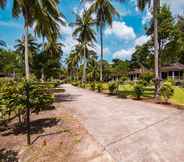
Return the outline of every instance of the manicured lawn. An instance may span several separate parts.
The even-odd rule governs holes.
[[[172,97],[170,101],[175,104],[184,105],[184,88],[182,88],[176,87],[175,90],[174,96]]]
[[[170,102],[177,105],[182,105],[183,107],[184,103],[184,88],[176,87],[175,88],[174,95],[171,97]],[[134,97],[134,85],[132,84],[126,84],[122,85],[123,84],[119,85],[119,92],[131,98]],[[144,92],[143,98],[147,99],[155,97],[154,96],[154,86],[147,86],[149,87],[145,87]],[[103,86],[103,90],[108,90],[108,83],[103,83],[102,86]],[[87,84],[86,87],[89,88],[90,88],[90,84]]]
[[[174,95],[171,97],[170,102],[174,104],[180,105],[184,105],[184,88],[176,87],[175,88]],[[119,90],[119,91],[123,92],[129,97],[133,97],[134,94],[133,89],[133,85],[129,84],[125,84],[127,85],[120,85]],[[154,86],[148,86],[150,87],[146,87],[144,93],[143,97],[147,98],[151,98],[154,97]]]

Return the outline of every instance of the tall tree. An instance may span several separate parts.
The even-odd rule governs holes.
[[[79,50],[76,49],[72,50],[70,54],[69,55],[69,56],[66,61],[67,65],[68,74],[69,74],[71,80],[74,79],[74,80],[78,80],[79,78],[78,76],[79,62],[81,59],[81,54],[77,51]]]
[[[174,24],[174,20],[172,16],[172,14],[169,7],[170,6],[164,5],[160,8],[160,11],[157,17],[158,21],[158,34],[159,52],[159,74],[160,72],[160,68],[162,64],[167,64],[172,63],[177,60],[175,58],[174,60],[174,55],[170,52],[166,52],[166,50],[170,44],[175,38]],[[153,36],[154,30],[154,23],[153,18],[150,25],[147,29],[147,34],[151,36]]]
[[[26,0],[14,0],[13,3],[13,16],[16,17],[23,16],[24,20],[25,39],[25,64],[26,78],[29,79],[29,68],[28,49],[28,38],[29,28],[32,27],[33,23],[37,20],[37,21],[41,22],[45,15],[48,15],[54,18],[57,16],[58,18],[60,15],[57,5],[58,5],[59,1],[57,0],[38,0],[40,1],[34,0],[30,1]]]
[[[153,10],[154,26],[154,48],[155,64],[155,89],[156,87],[155,96],[157,98],[159,98],[160,94],[160,84],[159,67],[159,50],[158,33],[158,16],[160,8],[160,0],[137,0],[138,4],[138,7],[140,10],[144,10],[146,6],[151,6],[152,3],[153,5]]]
[[[26,79],[29,80],[30,73],[29,68],[29,62],[28,53],[29,55],[28,48],[28,41],[29,27],[30,29],[33,25],[35,21],[41,22],[44,17],[45,19],[45,15],[49,16],[54,19],[57,17],[60,17],[60,15],[58,7],[59,0],[15,0],[13,2],[12,16],[17,18],[18,17],[23,16],[24,20],[24,24],[25,40],[25,69]],[[30,135],[30,113],[29,102],[27,101],[27,110],[26,114],[27,122],[27,144],[29,145],[31,144]],[[29,87],[27,83],[27,100],[30,100],[29,99]]]
[[[87,60],[87,56],[90,44],[91,45],[95,40],[96,42],[95,34],[95,30],[94,32],[93,26],[95,25],[95,21],[92,19],[91,15],[89,15],[87,11],[84,11],[82,15],[83,16],[77,15],[76,16],[76,22],[71,24],[71,25],[75,27],[75,29],[73,33],[73,36],[77,38],[80,43],[79,43],[78,47],[79,51],[83,54],[84,65],[83,69],[83,73],[82,82],[86,82],[86,76]]]
[[[101,52],[101,56],[100,73],[100,81],[103,81],[103,57],[104,53],[103,48],[103,31],[106,24],[110,25],[111,26],[112,24],[113,16],[118,15],[118,13],[112,4],[111,0],[87,0],[89,1],[93,1],[92,5],[90,6],[89,11],[90,14],[95,13],[96,15],[96,24],[100,31]]]
[[[34,38],[31,34],[28,34],[28,52],[29,50],[28,56],[30,61],[29,65],[31,65],[33,55],[35,55],[38,51],[39,46],[35,39]],[[25,37],[24,35],[21,39],[17,39],[16,41],[16,45],[14,47],[17,53],[20,54],[20,55],[22,59],[22,63],[25,63],[23,57],[24,59],[25,47]]]

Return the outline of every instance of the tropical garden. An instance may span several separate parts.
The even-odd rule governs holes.
[[[173,16],[169,6],[160,4],[160,0],[137,0],[137,8],[142,12],[146,9],[152,13],[152,17],[149,23],[145,25],[145,33],[150,39],[142,45],[136,47],[132,55],[130,60],[113,59],[111,63],[104,59],[104,29],[112,26],[113,18],[119,18],[120,14],[114,5],[111,0],[82,0],[81,3],[90,2],[90,6],[81,13],[74,13],[75,18],[75,22],[67,22],[62,12],[59,8],[59,0],[13,0],[12,17],[16,19],[22,17],[24,21],[24,31],[22,31],[22,37],[16,40],[13,49],[8,49],[5,39],[0,41],[0,75],[3,75],[0,79],[0,125],[5,129],[12,121],[17,120],[17,126],[26,130],[27,138],[27,144],[31,145],[31,123],[30,121],[32,114],[37,114],[51,108],[56,98],[54,93],[57,89],[61,94],[64,91],[58,86],[64,83],[68,83],[78,87],[84,88],[101,93],[117,96],[121,98],[142,99],[146,101],[153,102],[166,103],[170,103],[180,107],[184,106],[184,81],[177,83],[171,79],[161,80],[160,75],[160,70],[163,65],[178,63],[184,64],[184,15]],[[62,33],[59,27],[69,25],[74,29],[72,36],[76,40],[77,44],[71,48],[67,58],[63,62],[61,61],[64,57],[63,50],[65,46],[61,39]],[[131,81],[128,73],[132,70],[141,68],[151,69],[150,71],[142,73],[139,79],[135,81]],[[6,8],[6,0],[0,0],[0,7],[2,11]],[[96,42],[100,41],[100,51],[96,50]],[[122,6],[126,0],[117,0]],[[96,53],[100,52],[100,56]]]

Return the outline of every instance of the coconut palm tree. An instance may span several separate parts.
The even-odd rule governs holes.
[[[102,64],[104,52],[103,51],[103,30],[106,24],[110,25],[111,26],[112,24],[113,16],[119,15],[117,11],[112,4],[111,0],[87,0],[93,2],[89,9],[89,12],[90,14],[95,13],[96,15],[96,24],[100,31],[100,35],[101,49],[101,57],[100,74],[100,81],[104,80],[103,79],[103,64]]]
[[[5,44],[7,43],[2,40],[0,40],[0,46],[6,47],[7,45]]]
[[[41,38],[42,37],[43,41],[43,45],[44,47],[44,42],[46,37],[48,42],[49,41],[56,40],[60,35],[60,25],[61,25],[65,26],[66,24],[64,20],[64,17],[62,13],[60,13],[60,17],[54,17],[54,18],[47,14],[43,15],[42,21],[36,20],[35,23],[34,27],[34,31],[37,37]]]
[[[28,55],[30,59],[34,53],[35,54],[37,51],[39,47],[38,43],[37,43],[35,38],[34,40],[34,37],[30,34],[28,34],[28,47],[29,53]],[[16,45],[14,47],[19,54],[24,55],[25,51],[25,42],[24,44],[25,40],[25,36],[21,36],[23,37],[21,39],[17,39],[16,41]]]
[[[13,17],[16,17],[23,16],[24,20],[25,44],[25,64],[26,78],[29,79],[29,68],[28,49],[28,38],[29,28],[33,25],[35,21],[37,21],[41,22],[44,17],[45,19],[45,15],[49,15],[50,16],[54,19],[55,17],[59,17],[60,15],[59,11],[57,6],[58,6],[59,1],[57,0],[38,0],[40,1],[34,0],[30,1],[26,0],[14,0],[13,3],[13,10],[12,8]]]
[[[84,11],[82,15],[82,16],[76,14],[76,22],[71,24],[71,25],[75,27],[75,29],[73,33],[73,36],[77,38],[79,42],[80,43],[76,46],[79,51],[83,54],[83,59],[84,63],[83,72],[82,82],[86,82],[86,77],[87,59],[87,53],[89,49],[89,45],[90,47],[95,40],[96,42],[95,34],[95,30],[94,32],[93,26],[95,25],[95,21],[92,19],[91,15],[89,15],[87,11]]]
[[[69,73],[71,78],[75,77],[74,78],[74,80],[77,79],[78,81],[78,73],[79,63],[81,59],[81,56],[79,52],[75,49],[73,50],[72,50],[69,56],[66,61],[67,65],[68,73]]]
[[[152,3],[153,5],[153,10],[154,26],[154,48],[155,64],[155,86],[156,90],[155,95],[157,99],[160,95],[160,84],[159,67],[159,51],[158,34],[158,21],[157,16],[159,12],[160,6],[160,0],[137,0],[138,4],[138,8],[141,10],[144,10],[146,6],[151,6]]]
[[[29,65],[33,64],[32,63],[32,59],[33,57],[37,52],[39,48],[39,44],[36,41],[31,34],[28,34],[28,48],[29,54],[28,52],[28,57],[30,61],[29,60]],[[23,68],[24,70],[24,66],[23,65],[25,64],[24,60],[25,46],[25,36],[21,36],[23,37],[21,39],[17,39],[16,42],[15,46],[14,47],[17,53],[20,54],[21,61]]]

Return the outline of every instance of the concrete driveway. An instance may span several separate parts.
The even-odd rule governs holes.
[[[96,140],[112,157],[117,162],[184,162],[184,111],[179,110],[160,105],[158,105],[125,99],[121,99],[86,90],[68,85],[61,86],[67,91],[59,97],[62,98],[64,106],[79,118],[88,131]]]

